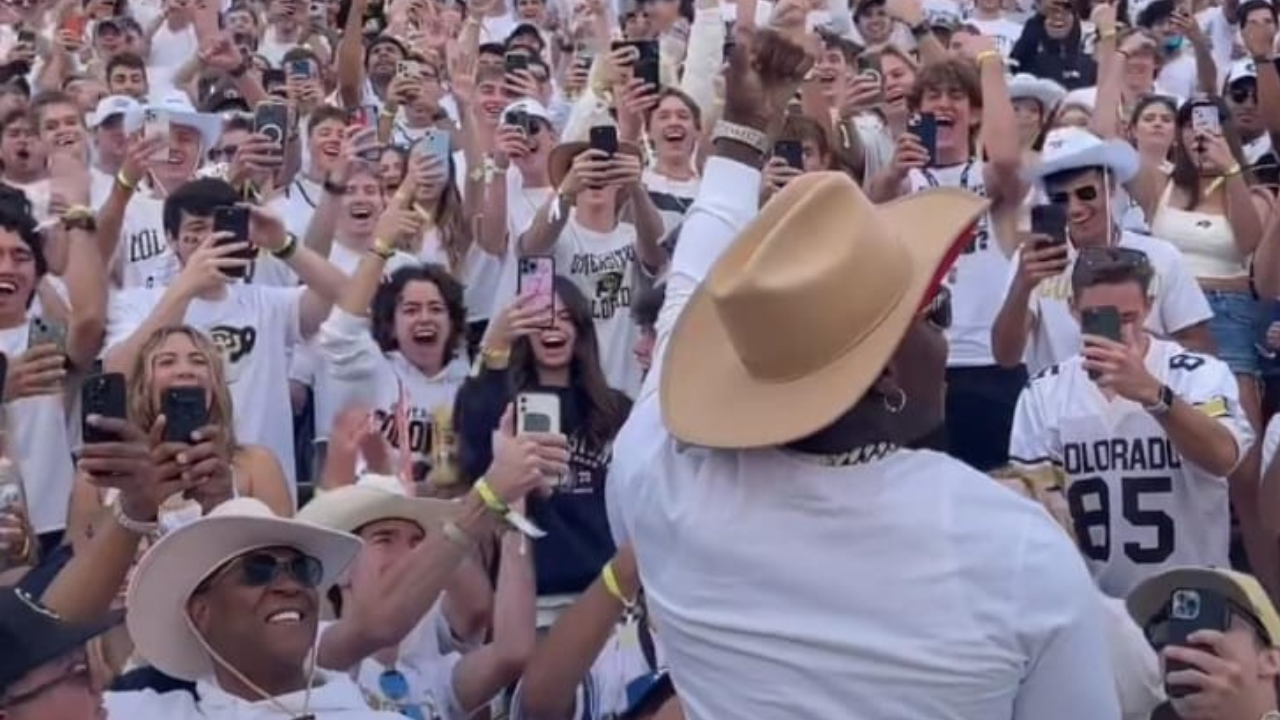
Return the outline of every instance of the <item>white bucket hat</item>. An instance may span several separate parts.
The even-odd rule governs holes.
[[[222,133],[223,121],[217,114],[201,113],[196,111],[186,94],[179,92],[174,92],[167,95],[157,102],[151,102],[144,106],[139,106],[129,109],[124,115],[124,130],[128,133],[135,133],[143,127],[146,111],[160,111],[168,114],[170,124],[189,127],[197,131],[201,138],[202,150],[207,151],[215,146]]]
[[[1011,77],[1007,84],[1011,100],[1030,99],[1037,101],[1041,106],[1043,114],[1047,116],[1067,95],[1067,89],[1052,80],[1023,73]]]
[[[330,587],[361,550],[362,542],[353,535],[274,515],[264,503],[252,498],[235,498],[220,505],[204,517],[167,534],[155,543],[138,564],[127,593],[127,627],[139,654],[160,671],[177,679],[192,681],[213,675],[214,663],[188,617],[187,603],[199,584],[232,559],[259,548],[288,547],[320,560],[323,570],[320,588]]]
[[[1095,167],[1104,168],[1121,183],[1129,182],[1137,173],[1140,166],[1139,156],[1132,146],[1122,140],[1104,140],[1086,130],[1076,127],[1056,128],[1047,135],[1041,153],[1041,162],[1023,172],[1026,180],[1043,183],[1044,178],[1061,172]]]
[[[393,476],[364,473],[354,484],[329,491],[319,495],[301,509],[296,519],[337,531],[352,533],[373,522],[396,519],[415,523],[426,532],[437,530],[457,514],[458,503],[446,500],[410,497],[406,493],[402,482]]]

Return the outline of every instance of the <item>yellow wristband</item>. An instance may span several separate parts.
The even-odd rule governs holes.
[[[370,250],[376,255],[382,259],[387,260],[394,256],[396,251],[394,247],[381,238],[375,238]]]
[[[979,52],[975,59],[977,64],[981,66],[984,61],[994,58],[1003,65],[1003,59],[998,51],[990,50]]]
[[[505,518],[509,510],[508,506],[496,493],[485,478],[481,478],[474,483],[474,488],[489,510],[498,515]]]
[[[137,188],[135,184],[129,181],[125,176],[122,170],[117,173],[115,178],[116,182],[122,186],[122,187],[131,192],[136,191]]]
[[[605,564],[601,572],[601,578],[608,593],[622,604],[625,608],[630,609],[635,606],[635,600],[627,598],[623,593],[619,582],[618,581],[611,561]]]

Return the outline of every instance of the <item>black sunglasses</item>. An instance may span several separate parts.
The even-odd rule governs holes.
[[[208,154],[211,161],[218,162],[224,160],[228,162],[232,161],[238,150],[238,145],[225,145],[224,147],[211,149]]]
[[[282,559],[268,553],[256,552],[241,556],[238,563],[240,567],[240,583],[250,587],[264,587],[270,585],[283,573],[304,587],[311,589],[318,587],[323,576],[323,564],[313,556],[303,555]]]
[[[1235,104],[1242,104],[1250,100],[1257,98],[1257,92],[1256,83],[1252,83],[1243,81],[1239,81],[1228,88],[1228,96]]]
[[[1064,191],[1046,193],[1050,204],[1057,205],[1067,205],[1072,197],[1082,202],[1090,202],[1096,200],[1099,195],[1099,191],[1097,187],[1093,185],[1087,185]]]

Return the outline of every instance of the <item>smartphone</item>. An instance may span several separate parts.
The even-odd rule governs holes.
[[[517,395],[516,404],[516,429],[517,435],[529,433],[561,433],[561,425],[560,398],[557,394],[540,392],[525,392]]]
[[[920,113],[913,117],[909,125],[909,130],[917,137],[929,156],[929,164],[932,165],[936,161],[937,149],[937,125],[936,116],[931,113]]]
[[[1066,229],[1068,220],[1066,208],[1060,205],[1047,204],[1032,206],[1031,211],[1031,232],[1036,235],[1041,235],[1046,237],[1050,240],[1038,239],[1034,247],[1038,250],[1051,246],[1062,245],[1067,242]]]
[[[84,38],[88,18],[84,14],[72,12],[63,16],[59,28],[60,32],[66,33],[78,39]]]
[[[589,144],[591,149],[602,151],[611,156],[615,155],[618,151],[618,139],[616,127],[611,125],[600,125],[591,127],[589,133]]]
[[[209,411],[206,399],[206,390],[198,387],[173,387],[165,390],[162,398],[161,411],[166,421],[162,439],[167,442],[191,443],[192,436],[195,431],[207,425],[209,420]]]
[[[1113,306],[1102,306],[1093,308],[1086,308],[1081,311],[1081,329],[1082,335],[1092,335],[1107,338],[1117,342],[1122,342],[1120,314],[1117,308]],[[1090,379],[1097,379],[1098,374],[1091,369],[1088,373]]]
[[[92,375],[86,378],[81,388],[82,426],[82,439],[84,443],[99,443],[119,440],[115,433],[104,431],[89,424],[86,419],[91,415],[122,419],[127,418],[126,381],[123,373],[105,373]]]
[[[313,78],[312,69],[312,64],[310,60],[306,59],[300,59],[289,62],[289,74],[299,78],[308,79]]]
[[[451,139],[448,131],[441,129],[430,129],[423,137],[417,145],[421,152],[447,163],[451,153]]]
[[[546,310],[546,323],[543,327],[550,327],[554,324],[555,312],[554,288],[555,268],[555,257],[548,255],[527,255],[518,259],[517,291],[519,295],[533,294],[532,307]]]
[[[37,316],[29,319],[29,334],[28,347],[33,347],[39,345],[51,344],[56,346],[60,352],[66,353],[66,327],[56,321]]]
[[[144,113],[144,123],[143,128],[144,138],[148,140],[156,139],[157,145],[149,159],[154,161],[167,162],[170,155],[169,141],[170,133],[170,122],[167,112],[148,108]]]
[[[287,133],[286,129],[289,123],[288,106],[282,103],[264,102],[256,107],[254,117],[254,132],[265,136],[277,146],[276,151],[282,162]]]
[[[397,74],[404,77],[417,78],[422,75],[421,66],[420,62],[409,60],[402,60],[397,62]]]
[[[653,88],[655,93],[661,88],[660,69],[660,62],[656,59],[643,58],[634,65],[634,77],[641,80],[647,85]]]
[[[783,159],[789,167],[799,170],[803,170],[803,147],[799,141],[791,140],[780,140],[774,143],[773,150],[773,155]]]
[[[1208,104],[1194,105],[1191,109],[1191,126],[1194,131],[1216,134],[1221,132],[1221,118],[1219,109],[1216,105]]]
[[[865,53],[859,55],[856,60],[856,67],[859,75],[874,79],[880,88],[880,93],[879,97],[883,99],[883,89],[884,85],[883,74],[877,59]]]
[[[514,127],[518,127],[524,131],[527,136],[533,134],[531,128],[532,124],[529,116],[527,112],[523,110],[511,110],[504,115],[503,124]]]
[[[17,34],[17,43],[33,45],[37,42],[37,35],[34,31],[27,29],[20,29]]]
[[[263,89],[270,93],[273,89],[285,84],[287,80],[284,69],[274,68],[267,68],[262,73],[262,83]]]
[[[528,57],[522,53],[507,53],[504,57],[504,74],[512,74],[518,71],[523,71],[528,69]]]
[[[220,240],[217,244],[222,245],[240,242],[250,242],[249,236],[250,216],[247,208],[234,206],[222,206],[214,208],[213,225],[214,232],[223,232],[232,233],[232,237]],[[252,261],[257,255],[251,244],[250,246],[227,257]],[[248,266],[239,268],[230,268],[223,271],[228,278],[241,279],[247,275]]]
[[[1230,607],[1225,597],[1212,591],[1183,588],[1174,590],[1171,596],[1167,626],[1166,645],[1194,647],[1188,640],[1189,636],[1200,630],[1213,630],[1224,633],[1229,629],[1231,617]],[[1195,693],[1193,686],[1171,685],[1166,681],[1166,694],[1172,698],[1180,698]],[[1165,674],[1190,668],[1186,662],[1169,659],[1165,663]],[[1204,646],[1197,649],[1208,651]]]

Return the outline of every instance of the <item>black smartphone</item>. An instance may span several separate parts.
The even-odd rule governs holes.
[[[284,69],[272,68],[268,68],[263,71],[262,76],[262,85],[264,90],[269,93],[275,88],[286,84],[286,75]]]
[[[259,103],[254,112],[254,132],[265,136],[276,145],[275,151],[283,161],[284,148],[287,137],[287,129],[289,125],[289,110],[286,104],[274,102]]]
[[[8,360],[7,354],[0,352],[0,399],[3,398],[7,380]]]
[[[528,56],[522,53],[507,53],[504,57],[504,73],[509,74],[528,69]]]
[[[214,209],[213,228],[214,232],[232,233],[232,237],[219,240],[217,244],[222,245],[239,242],[249,243],[250,214],[247,208],[234,206],[221,206]],[[250,246],[229,256],[233,258],[250,261],[254,260],[256,253],[251,243]],[[228,278],[240,279],[246,276],[248,270],[247,266],[242,268],[227,269],[223,272]]]
[[[109,442],[119,440],[118,434],[102,430],[89,424],[86,419],[92,415],[110,418],[123,419],[127,417],[126,390],[126,379],[123,373],[104,373],[88,376],[81,387],[82,425],[82,441],[87,444]]]
[[[289,62],[289,72],[293,75],[302,78],[308,79],[312,77],[312,62],[308,59],[300,59]]]
[[[802,145],[799,141],[791,140],[780,140],[774,143],[773,152],[774,155],[784,160],[788,166],[797,170],[803,170],[803,149]]]
[[[175,387],[164,390],[161,409],[166,421],[162,439],[166,442],[191,443],[193,433],[209,423],[209,410],[206,399],[206,391],[198,387]]]
[[[1083,335],[1092,335],[1107,338],[1117,342],[1122,342],[1120,314],[1115,306],[1101,306],[1093,308],[1086,308],[1081,311],[1081,330]],[[1096,380],[1098,376],[1095,371],[1090,370],[1088,374],[1090,378]]]
[[[1200,630],[1212,630],[1225,633],[1230,627],[1231,613],[1230,606],[1225,597],[1213,591],[1183,588],[1172,591],[1169,608],[1165,645],[1196,647],[1188,641],[1189,636]],[[1166,694],[1172,698],[1180,698],[1195,693],[1195,688],[1182,685],[1170,685],[1166,680]],[[1186,662],[1169,659],[1165,663],[1166,676],[1173,672],[1190,668]],[[1208,652],[1210,648],[1198,647],[1198,649]]]
[[[37,34],[33,31],[25,28],[18,31],[17,36],[17,42],[23,44],[35,44],[37,39]]]
[[[1036,239],[1035,249],[1042,249],[1049,246],[1063,245],[1067,242],[1066,231],[1068,218],[1066,208],[1060,205],[1047,204],[1032,206],[1031,211],[1031,231],[1034,235],[1043,236],[1049,239]]]
[[[936,162],[937,146],[937,125],[936,116],[931,113],[919,113],[912,120],[908,129],[917,137],[928,154],[930,166]]]
[[[589,133],[589,145],[591,149],[602,151],[611,156],[615,155],[618,151],[618,139],[616,127],[611,125],[591,126]]]
[[[859,76],[864,76],[874,79],[880,88],[879,98],[883,99],[883,90],[884,84],[883,73],[878,59],[865,53],[859,55],[856,60],[856,67]]]
[[[503,124],[519,128],[524,131],[526,135],[532,135],[532,125],[530,117],[526,111],[522,110],[511,110],[506,112],[503,119]]]

